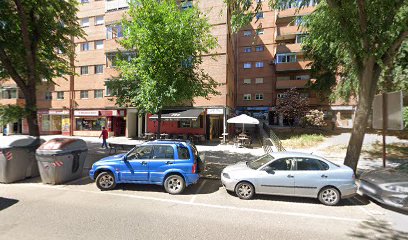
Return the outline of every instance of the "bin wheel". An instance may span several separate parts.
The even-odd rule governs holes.
[[[110,190],[114,189],[116,185],[116,181],[115,178],[112,173],[106,172],[101,172],[96,179],[96,184],[99,189],[103,191]]]

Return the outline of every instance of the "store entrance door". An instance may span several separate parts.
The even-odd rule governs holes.
[[[209,137],[210,141],[217,140],[218,140],[221,135],[222,137],[223,127],[223,116],[211,116],[210,119],[209,133]]]

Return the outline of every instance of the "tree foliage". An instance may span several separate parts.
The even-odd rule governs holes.
[[[128,14],[122,22],[126,30],[123,39],[118,42],[128,51],[135,51],[137,56],[129,60],[118,60],[117,65],[120,72],[120,77],[108,83],[117,98],[117,104],[135,106],[140,112],[158,113],[165,107],[191,103],[195,97],[204,97],[209,99],[211,95],[219,94],[216,90],[217,82],[202,69],[203,55],[210,55],[218,45],[216,38],[210,33],[211,27],[205,15],[195,6],[189,9],[181,10],[179,5],[173,0],[155,1],[142,0],[131,2]]]
[[[51,82],[54,77],[61,77],[74,73],[70,61],[75,55],[73,38],[78,37],[83,37],[83,32],[78,23],[77,12],[77,6],[78,2],[75,0],[57,1],[51,0],[3,0],[0,4],[0,79],[7,79],[11,78],[21,90],[24,96],[26,103],[25,109],[29,113],[28,122],[30,136],[31,135],[39,136],[36,109],[36,90],[41,81],[45,79]],[[59,49],[64,54],[58,54]]]
[[[321,111],[316,109],[312,109],[307,112],[302,120],[302,123],[306,126],[318,127],[322,127],[327,126],[327,124],[324,119],[324,113]]]
[[[277,100],[276,107],[276,112],[280,114],[287,119],[291,127],[295,126],[297,122],[303,118],[308,110],[309,106],[307,98],[302,96],[296,89],[292,88],[282,94],[282,97]]]
[[[0,126],[7,125],[5,124],[17,122],[18,120],[23,118],[27,116],[27,113],[25,109],[24,108],[17,105],[1,105],[0,103]]]

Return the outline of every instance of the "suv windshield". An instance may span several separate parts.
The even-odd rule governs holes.
[[[247,162],[247,166],[252,169],[257,169],[264,165],[275,158],[271,157],[273,156],[266,154],[268,155],[264,155],[258,159],[254,160],[250,162]]]

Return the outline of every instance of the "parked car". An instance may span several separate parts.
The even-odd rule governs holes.
[[[355,183],[355,176],[353,170],[346,166],[333,163],[321,157],[306,153],[288,152],[278,152],[265,155],[253,161],[242,162],[226,167],[221,174],[221,180],[224,187],[229,191],[234,191],[239,198],[244,199],[251,199],[256,194],[284,195],[291,196],[318,198],[320,202],[326,205],[336,205],[342,199],[350,197],[356,194],[357,187]]]
[[[408,162],[398,166],[394,168],[389,168],[371,171],[363,173],[360,178],[360,185],[359,189],[363,194],[368,196],[376,200],[389,206],[399,208],[403,210],[408,211]]]
[[[97,187],[102,190],[111,190],[119,183],[151,184],[162,185],[169,194],[179,194],[188,186],[195,183],[199,180],[199,173],[204,167],[204,163],[194,145],[187,141],[162,141],[158,140],[156,141],[148,142],[137,146],[127,153],[106,157],[94,163],[89,173],[90,178],[96,181]]]

